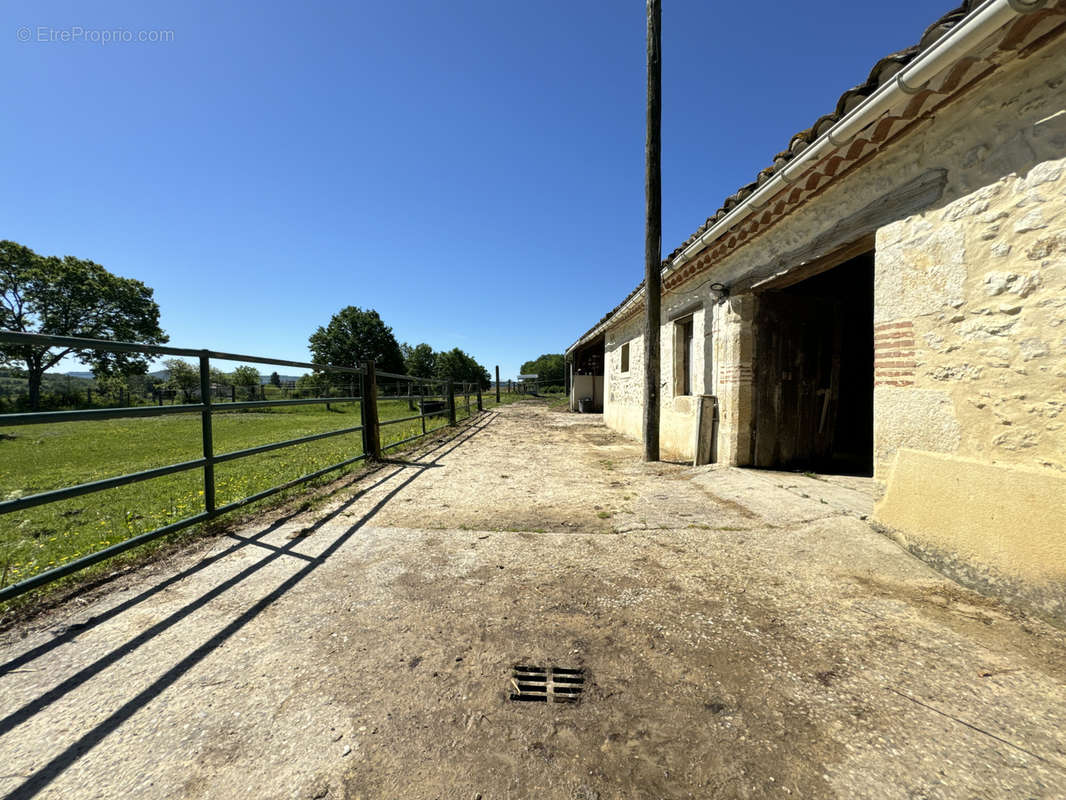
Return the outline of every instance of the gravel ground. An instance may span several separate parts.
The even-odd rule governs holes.
[[[0,793],[3,797],[104,798],[637,798],[1063,798],[1066,794],[1066,633],[945,580],[867,526],[871,488],[866,480],[640,462],[638,445],[607,430],[598,416],[567,414],[533,402],[504,407],[338,490],[310,511],[279,513],[124,576],[0,635]],[[586,669],[586,690],[579,704],[511,702],[510,670],[516,663]]]

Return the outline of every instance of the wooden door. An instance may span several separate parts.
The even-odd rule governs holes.
[[[840,369],[843,329],[842,307],[839,300],[770,292],[759,295],[755,324],[755,408],[754,466],[792,469],[825,466],[832,460],[840,389]]]

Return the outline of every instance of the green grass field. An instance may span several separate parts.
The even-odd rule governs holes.
[[[0,499],[9,499],[201,457],[200,414],[181,414],[156,417],[5,427],[0,417]],[[204,511],[203,470],[195,469],[0,516],[0,586],[10,584],[125,539]],[[215,465],[216,506],[222,506],[362,453],[361,432],[354,432]],[[323,404],[247,411],[218,411],[213,416],[213,453],[217,454],[361,424],[359,403],[332,403],[329,411]],[[421,421],[415,420],[381,427],[382,446],[422,433]],[[381,422],[413,415],[405,399],[379,399]],[[92,573],[113,569],[116,561],[139,557],[155,542],[86,571]],[[427,432],[447,425],[447,416],[427,418]],[[263,503],[274,505],[304,489],[298,486]],[[456,397],[459,420],[467,416],[464,397]],[[340,469],[315,481],[323,484],[345,473]],[[495,408],[494,394],[485,393],[485,409]],[[471,396],[471,408],[476,414],[476,399]],[[518,397],[503,395],[505,404]],[[348,469],[362,468],[359,461]]]

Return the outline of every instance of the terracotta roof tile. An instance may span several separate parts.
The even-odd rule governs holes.
[[[786,150],[774,156],[773,163],[760,171],[755,181],[743,187],[736,193],[726,198],[721,207],[713,214],[688,238],[664,260],[664,264],[671,261],[758,186],[765,182],[800,153],[841,118],[876,90],[922,52],[927,49],[962,20],[977,4],[977,0],[966,0],[959,7],[943,16],[927,28],[916,45],[884,57],[874,65],[864,83],[846,90],[839,98],[833,111],[818,118],[811,127],[793,135]]]

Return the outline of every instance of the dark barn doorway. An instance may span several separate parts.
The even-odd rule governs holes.
[[[811,277],[760,291],[755,318],[755,388],[753,465],[763,467],[868,476],[873,475],[873,302],[874,256],[872,249]]]

